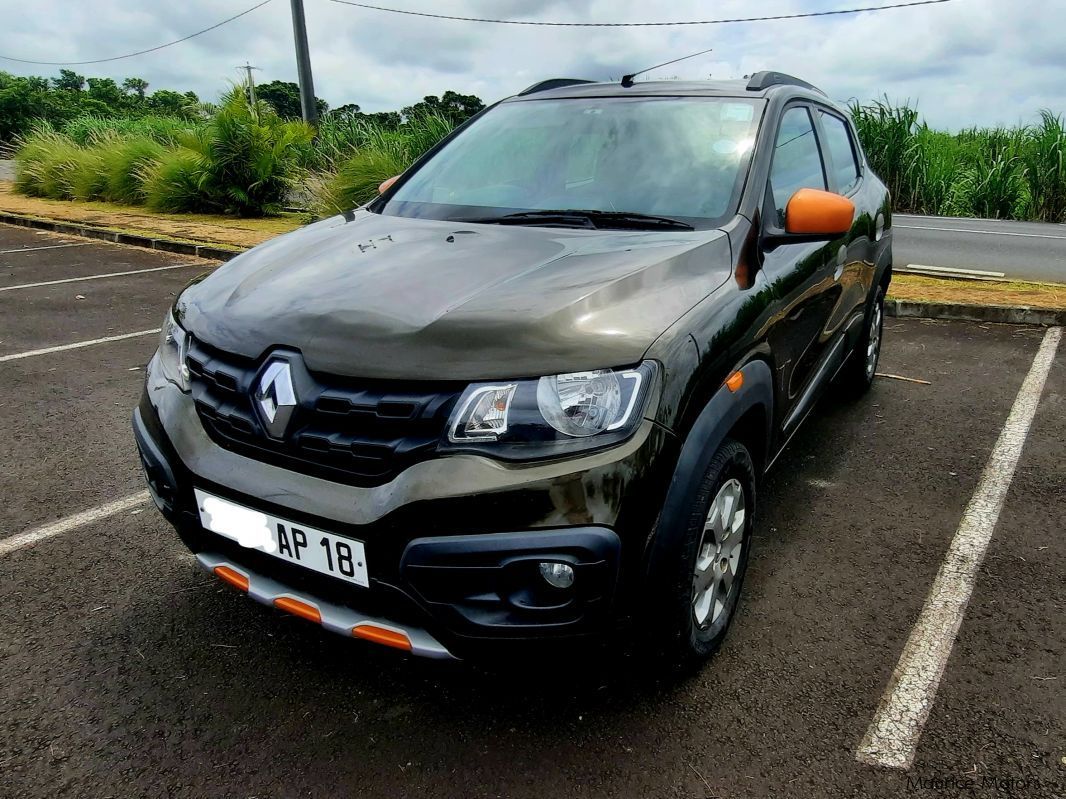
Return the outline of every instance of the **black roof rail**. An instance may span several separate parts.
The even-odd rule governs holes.
[[[812,90],[822,95],[827,96],[825,92],[812,84],[788,74],[774,71],[761,71],[752,75],[746,87],[748,91],[760,91],[776,85],[794,85]]]
[[[575,85],[595,83],[595,81],[585,79],[565,78],[553,78],[538,82],[530,86],[518,93],[518,96],[523,96],[544,91]]]

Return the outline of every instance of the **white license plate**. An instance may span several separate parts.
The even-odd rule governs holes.
[[[194,488],[201,522],[205,528],[231,539],[248,548],[259,550],[291,563],[369,588],[364,543],[342,537],[298,523],[289,521],[242,506]]]

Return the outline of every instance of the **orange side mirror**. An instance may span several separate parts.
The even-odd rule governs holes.
[[[381,194],[388,190],[398,179],[401,176],[397,175],[387,179],[378,185],[378,193]]]
[[[807,188],[803,188],[796,191],[789,200],[786,207],[785,222],[786,232],[790,234],[825,235],[841,235],[849,231],[854,220],[855,206],[849,199],[831,192]]]

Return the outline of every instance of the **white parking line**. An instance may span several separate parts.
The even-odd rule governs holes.
[[[18,248],[0,251],[0,255],[26,253],[60,248],[64,248],[86,246],[92,242],[78,242],[76,243],[71,243],[43,246],[36,247]]]
[[[150,496],[148,491],[142,491],[123,498],[73,515],[52,523],[0,540],[0,557],[96,521],[133,508],[149,500]]]
[[[160,333],[160,328],[145,330],[73,343],[0,356],[0,363],[68,350],[76,349],[93,345],[117,341],[153,334]]]
[[[62,284],[96,280],[176,269],[204,265],[199,263],[190,263],[186,264],[178,264],[146,269],[134,270],[129,271],[70,278],[11,286],[0,287],[0,292]]]
[[[884,767],[906,769],[911,767],[923,728],[936,697],[937,690],[1014,473],[1034,416],[1061,337],[1062,328],[1049,328],[1036,355],[973,495],[964,512],[962,519],[923,608],[907,642],[873,719],[856,753],[857,761]]]
[[[981,279],[996,279],[1005,277],[1005,272],[960,268],[911,263],[901,267],[893,267],[894,271],[900,273],[925,271],[950,276],[962,276]]]

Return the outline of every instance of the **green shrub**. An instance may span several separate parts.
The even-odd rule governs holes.
[[[75,118],[62,126],[61,131],[76,143],[82,146],[92,145],[109,138],[120,137],[146,138],[167,145],[176,144],[182,135],[196,128],[203,124],[174,117],[150,115],[134,118],[108,117],[86,114]]]
[[[67,137],[43,125],[19,141],[16,156],[16,174],[15,185],[17,190],[28,195],[56,199],[68,199],[72,197],[71,179],[73,170],[81,163],[84,151]]]
[[[69,177],[71,199],[86,201],[102,199],[108,185],[107,174],[104,167],[103,155],[107,150],[107,145],[100,145],[89,148],[83,148],[73,163]]]
[[[280,211],[296,169],[299,152],[312,142],[314,130],[302,122],[281,120],[265,102],[250,108],[241,89],[237,88],[224,97],[215,115],[206,125],[179,136],[179,155],[167,154],[155,170],[149,170],[151,186],[146,186],[149,205],[156,208],[177,211],[237,214],[243,216],[259,216]]]
[[[919,113],[907,105],[893,106],[886,100],[877,101],[865,106],[854,104],[851,109],[853,119],[861,141],[873,168],[889,189],[898,206],[913,206],[914,198],[913,176],[908,177],[908,168],[912,159],[912,151],[915,145],[915,128]]]
[[[1029,192],[1020,158],[1007,152],[994,153],[991,149],[977,163],[963,168],[959,174],[943,210],[949,215],[1010,219],[1025,218],[1030,201]]]
[[[374,122],[359,120],[349,128],[345,146],[353,147],[353,152],[345,156],[338,146],[331,157],[335,164],[334,171],[322,180],[311,184],[314,208],[319,214],[326,215],[338,213],[366,203],[375,197],[381,182],[404,171],[425,152],[451,131],[453,123],[441,116],[427,115],[409,120],[395,129]]]
[[[409,164],[394,151],[368,149],[357,153],[342,163],[338,170],[320,186],[314,200],[316,208],[322,215],[333,215],[356,207],[368,202],[377,195],[379,185],[385,180],[402,172]]]
[[[181,147],[163,151],[158,158],[147,163],[139,170],[137,176],[141,183],[146,203],[152,210],[175,213],[200,210],[202,203],[201,178],[203,174],[202,160],[197,152]]]
[[[889,187],[896,211],[946,215],[1066,222],[1066,135],[1061,118],[1043,110],[1041,125],[1034,127],[1002,128],[971,128],[952,134],[933,130],[918,121],[917,111],[905,105],[894,107],[886,99],[865,106],[853,105],[851,111],[863,146],[873,167]]]
[[[903,199],[915,213],[938,214],[945,206],[957,179],[960,166],[960,149],[953,137],[945,133],[936,131],[923,124],[917,128],[906,151],[906,159],[904,181],[910,196]]]
[[[1066,221],[1066,132],[1062,118],[1045,109],[1041,112],[1042,124],[1033,130],[1023,156],[1031,204],[1028,217],[1036,220],[1054,222]]]
[[[127,138],[118,138],[102,151],[102,169],[106,177],[106,185],[102,195],[107,200],[113,202],[138,205],[145,202],[144,176],[153,164],[159,160],[167,151],[164,145],[148,137],[134,136]]]

